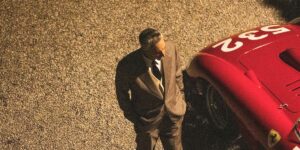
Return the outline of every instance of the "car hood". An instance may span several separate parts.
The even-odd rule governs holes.
[[[300,112],[300,50],[299,37],[296,35],[288,38],[282,39],[265,45],[256,49],[248,51],[239,57],[240,64],[248,70],[252,70],[253,71],[263,87],[275,98],[282,104],[285,105],[288,110],[295,113]]]

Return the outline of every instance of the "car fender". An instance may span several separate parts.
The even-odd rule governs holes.
[[[285,113],[285,109],[279,109],[279,103],[274,100],[260,85],[258,80],[254,80],[245,74],[248,72],[240,69],[223,59],[214,55],[200,52],[199,54],[194,57],[187,69],[188,74],[193,77],[199,77],[204,79],[211,83],[219,92],[224,98],[226,102],[231,109],[235,114],[239,121],[254,133],[256,133],[252,135],[259,140],[264,146],[267,146],[268,136],[269,131],[273,129],[279,132],[282,139],[287,140],[288,135],[293,126],[293,123],[288,117]]]

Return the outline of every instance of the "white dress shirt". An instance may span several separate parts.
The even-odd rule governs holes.
[[[163,75],[162,66],[161,59],[156,59],[153,61],[156,61],[156,65],[160,72],[162,76],[161,80],[160,81],[160,86],[162,89],[163,90],[164,90],[163,81]],[[144,56],[143,57],[145,62],[147,67],[149,67],[147,68],[151,70],[152,73],[152,62],[154,62],[150,59]]]

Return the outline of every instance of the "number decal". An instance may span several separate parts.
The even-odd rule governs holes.
[[[264,34],[260,36],[256,36],[255,33],[260,32],[257,30],[253,30],[255,31],[250,31],[243,33],[238,36],[240,38],[245,38],[251,40],[258,40],[266,38],[268,35],[269,34]]]
[[[266,26],[259,29],[261,30],[254,30],[242,33],[237,37],[241,39],[256,40],[260,40],[268,37],[270,35],[266,33],[271,33],[274,35],[281,34],[286,32],[290,32],[291,30],[287,28],[277,25],[269,25],[271,26]],[[221,51],[226,52],[231,52],[236,50],[240,48],[244,45],[243,42],[239,41],[237,41],[235,42],[233,47],[229,47],[231,44],[233,40],[232,38],[229,38],[212,46],[212,48],[215,48],[221,46]],[[259,32],[264,32],[267,34],[263,34],[259,36],[255,34]]]
[[[239,41],[235,42],[235,46],[230,48],[229,45],[232,41],[232,39],[230,38],[228,39],[227,39],[213,46],[213,48],[215,48],[221,45],[222,45],[221,50],[224,52],[230,52],[235,50],[243,46],[243,43]]]
[[[284,27],[281,27],[278,25],[269,25],[271,26],[266,26],[261,28],[262,31],[268,32],[272,32],[273,34],[274,35],[283,33],[287,32],[291,31],[290,30]],[[280,28],[273,28],[275,27],[279,27]]]

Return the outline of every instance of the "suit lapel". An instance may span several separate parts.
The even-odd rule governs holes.
[[[170,50],[167,49],[165,54],[163,58],[162,59],[162,65],[164,73],[164,91],[165,89],[164,93],[166,93],[168,89],[169,85],[170,77],[171,61],[171,56],[170,56],[168,51]]]
[[[161,99],[163,99],[163,95],[159,88],[159,82],[155,81],[158,79],[155,80],[154,78],[155,78],[152,74],[150,70],[151,69],[147,69],[147,72],[139,76],[139,77],[144,83],[148,88],[150,92],[151,93],[155,96]]]
[[[163,95],[159,87],[159,81],[151,72],[150,68],[147,67],[143,59],[142,54],[141,52],[139,56],[139,58],[137,63],[141,65],[140,68],[144,70],[142,74],[141,74],[136,78],[139,78],[144,84],[148,89],[151,94],[161,99],[163,99]]]

